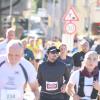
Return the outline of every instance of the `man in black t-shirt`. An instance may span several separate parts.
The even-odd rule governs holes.
[[[68,81],[69,77],[69,75],[68,77],[69,73],[65,64],[57,60],[59,51],[55,46],[50,47],[47,51],[47,55],[48,57],[47,61],[42,63],[42,65],[41,63],[38,70],[38,74],[37,76],[40,87],[41,85],[40,100],[65,100],[64,98],[64,94],[66,91],[66,85]]]
[[[89,51],[90,47],[89,46],[89,42],[86,40],[84,39],[80,41],[80,47],[81,51],[77,52],[73,55],[74,64],[74,68],[75,70],[81,67],[81,64],[84,58],[85,54]]]

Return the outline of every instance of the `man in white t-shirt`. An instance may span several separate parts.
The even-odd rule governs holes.
[[[24,59],[23,54],[23,48],[21,42],[18,40],[12,40],[8,43],[7,48],[7,55],[0,56],[0,100],[23,100],[25,86],[27,81],[28,84],[29,82],[29,87],[30,85],[32,91],[34,92],[36,100],[38,100],[39,96],[37,80],[36,79],[37,73],[33,65],[28,61]]]
[[[8,30],[7,28],[6,35],[6,39],[4,41],[0,42],[0,54],[5,54],[6,52],[6,48],[7,44],[10,40],[15,39],[16,35],[15,37],[15,30],[13,28],[9,28]]]
[[[94,51],[90,51],[88,52],[87,52],[84,59],[82,63],[81,69],[78,70],[72,73],[70,77],[69,81],[67,85],[67,93],[71,96],[70,99],[71,100],[99,100],[97,99],[99,92],[100,94],[100,72],[97,66],[98,64],[98,54]],[[76,89],[75,87],[76,85]]]

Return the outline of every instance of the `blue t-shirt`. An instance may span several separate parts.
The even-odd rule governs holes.
[[[62,59],[59,57],[58,56],[58,60],[64,63],[65,65],[66,63],[66,66],[68,69],[70,73],[74,65],[73,58],[69,56],[66,56],[66,59]]]

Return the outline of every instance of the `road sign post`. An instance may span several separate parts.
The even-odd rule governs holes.
[[[74,7],[72,6],[71,6],[68,12],[64,14],[63,20],[65,21],[64,26],[64,32],[68,33],[69,34],[76,33],[76,26],[74,22],[77,21],[79,21],[79,19],[77,15]]]

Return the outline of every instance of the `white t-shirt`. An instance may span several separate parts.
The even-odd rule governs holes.
[[[81,98],[84,99],[89,100],[91,99],[87,98],[89,96],[90,98],[93,88],[93,77],[89,78],[88,77],[84,77],[84,93],[86,97]],[[70,83],[74,85],[76,85],[76,92],[78,92],[79,76],[80,72],[80,70],[76,70],[78,71],[73,72],[70,77],[69,82]],[[99,72],[99,83],[100,81],[100,70]],[[90,86],[87,86],[88,85]],[[71,98],[71,100],[72,100],[72,99]]]
[[[23,99],[24,85],[26,81],[25,76],[21,67],[19,64],[20,63],[21,63],[27,72],[28,76],[28,81],[29,83],[33,83],[36,79],[37,73],[33,65],[25,59],[23,57],[20,62],[14,66],[11,66],[8,62],[6,57],[5,56],[1,56],[0,59],[0,63],[3,61],[5,61],[4,65],[3,63],[2,66],[0,68],[0,100],[21,100]]]

